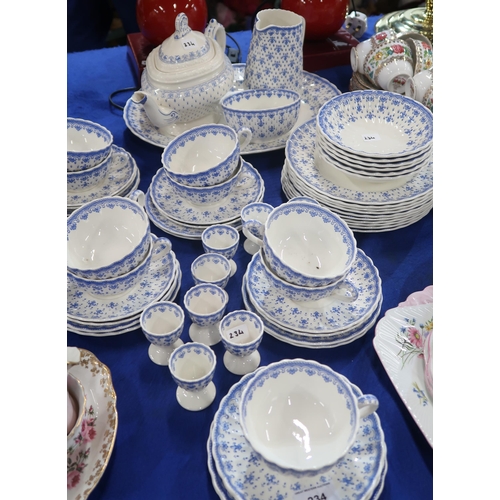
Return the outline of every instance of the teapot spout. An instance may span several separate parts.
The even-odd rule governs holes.
[[[177,121],[180,115],[175,110],[166,107],[159,104],[154,96],[146,92],[140,90],[133,93],[131,98],[134,103],[138,104],[142,104],[147,115],[152,124],[159,128],[162,128]]]

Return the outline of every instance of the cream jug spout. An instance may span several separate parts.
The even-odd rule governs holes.
[[[179,118],[179,114],[175,110],[158,104],[157,99],[152,95],[146,92],[140,90],[133,93],[131,100],[137,104],[142,104],[147,115],[152,124],[157,127],[162,128],[175,122]]]

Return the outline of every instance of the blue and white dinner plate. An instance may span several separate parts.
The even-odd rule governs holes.
[[[215,467],[211,473],[219,477],[220,491],[230,498],[238,500],[247,500],[251,498],[268,499],[292,499],[296,497],[297,492],[317,486],[318,482],[330,481],[335,490],[336,498],[347,500],[368,500],[374,498],[385,475],[387,453],[384,433],[378,416],[376,412],[362,420],[356,437],[356,441],[345,457],[332,467],[329,472],[319,477],[309,477],[297,478],[284,475],[270,468],[253,450],[244,436],[239,419],[239,405],[242,393],[246,385],[256,371],[241,378],[222,399],[219,407],[214,416],[209,438],[213,444],[208,459],[213,459]],[[355,396],[361,396],[362,392],[359,388],[351,384]]]
[[[165,169],[161,167],[154,176],[148,189],[152,200],[160,212],[167,217],[176,221],[183,226],[190,225],[198,226],[203,225],[208,226],[233,221],[240,216],[241,209],[248,204],[258,200],[263,192],[264,182],[260,174],[250,163],[243,161],[242,169],[239,180],[228,196],[218,203],[214,204],[204,204],[196,205],[181,197],[172,189],[171,181]]]
[[[381,299],[382,289],[379,273],[373,262],[362,250],[358,248],[356,258],[346,278],[358,290],[358,298],[352,302],[343,302],[333,297],[317,301],[313,301],[309,304],[294,301],[282,295],[265,276],[263,263],[259,252],[254,254],[246,270],[248,295],[258,314],[264,317],[273,324],[299,332],[314,334],[342,333],[354,329],[366,321],[376,309]]]
[[[68,320],[85,322],[100,323],[129,319],[142,311],[146,306],[155,301],[165,294],[172,284],[175,274],[177,260],[174,252],[170,251],[164,258],[152,261],[143,279],[127,293],[113,297],[100,297],[94,296],[82,290],[77,285],[67,280],[67,314]]]
[[[106,196],[112,196],[119,195],[125,191],[136,181],[139,174],[139,170],[135,161],[131,155],[124,149],[115,145],[112,145],[111,153],[112,157],[105,178],[97,185],[85,191],[67,191],[67,207],[75,209],[83,204]]]
[[[315,117],[323,104],[341,93],[336,86],[327,80],[315,74],[303,71],[303,81],[300,93],[302,104],[297,125]],[[124,120],[129,130],[139,138],[153,145],[164,148],[171,142],[172,138],[160,134],[159,129],[152,124],[147,116],[142,104],[134,103],[130,97],[125,106],[123,113]],[[289,134],[287,134],[275,140],[262,143],[251,143],[243,150],[242,154],[262,153],[284,148]],[[243,90],[243,86],[246,64],[233,64],[234,74],[234,83],[230,91]],[[220,123],[224,122],[221,111],[220,114]]]

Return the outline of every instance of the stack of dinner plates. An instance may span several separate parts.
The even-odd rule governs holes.
[[[141,282],[122,295],[108,297],[93,295],[82,289],[74,282],[67,280],[67,327],[68,331],[87,336],[109,336],[123,334],[138,329],[140,325],[140,317],[144,309],[153,302],[174,300],[180,288],[182,276],[179,263],[172,249],[165,258],[152,260],[149,268]]]
[[[383,490],[387,467],[387,451],[384,434],[378,414],[375,412],[363,419],[356,436],[356,441],[345,457],[332,466],[330,470],[319,476],[289,476],[266,463],[253,449],[244,435],[240,421],[240,403],[243,391],[261,367],[257,371],[244,376],[233,386],[222,400],[213,420],[207,444],[207,462],[214,489],[222,500],[237,500],[273,498],[316,498],[314,493],[318,493],[318,498],[326,498],[323,488],[327,485],[329,498],[341,498],[345,500],[377,500]],[[362,391],[347,380],[356,396],[362,396]]]
[[[106,174],[102,180],[96,185],[84,190],[72,190],[68,185],[67,194],[67,213],[68,215],[84,204],[107,196],[126,196],[138,188],[140,180],[140,171],[133,157],[124,149],[114,144],[111,147],[109,162]]]
[[[263,321],[265,330],[268,334],[286,343],[307,348],[332,348],[352,342],[366,334],[375,323],[380,312],[382,301],[382,288],[379,273],[373,262],[362,250],[358,248],[356,257],[344,280],[350,283],[357,291],[357,298],[353,301],[335,294],[320,300],[308,301],[296,301],[283,295],[276,285],[267,277],[261,252],[254,254],[248,266],[242,281],[242,296],[246,309],[259,315]]]
[[[249,163],[242,159],[243,163],[239,181],[231,191],[228,196],[217,203],[210,203],[196,204],[178,195],[172,187],[171,181],[164,168],[160,168],[154,176],[146,194],[146,211],[152,223],[164,232],[184,239],[199,240],[204,230],[208,227],[215,224],[228,224],[238,229],[242,227],[241,216],[241,209],[249,203],[263,200],[264,194],[264,182],[258,171]]]

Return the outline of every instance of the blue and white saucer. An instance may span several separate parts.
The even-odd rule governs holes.
[[[158,170],[151,182],[149,189],[151,198],[160,212],[167,217],[174,220],[183,225],[190,225],[205,226],[232,221],[240,216],[241,210],[246,205],[259,199],[263,193],[264,187],[264,182],[260,174],[250,163],[243,161],[242,169],[239,180],[228,196],[216,204],[204,204],[196,205],[181,197],[173,190],[170,178],[163,167]]]
[[[345,500],[369,500],[376,498],[385,477],[387,452],[384,433],[378,416],[376,412],[362,420],[354,444],[345,457],[332,467],[330,471],[320,477],[293,478],[271,469],[253,450],[242,431],[239,415],[239,405],[243,390],[256,371],[241,378],[222,399],[219,408],[215,414],[210,432],[211,450],[208,460],[213,460],[215,466],[212,470],[220,480],[221,491],[231,499],[244,500],[251,498],[293,498],[300,492],[318,486],[318,482],[330,482],[333,488],[335,497]],[[356,396],[361,396],[362,392],[356,385],[350,384]]]
[[[75,209],[85,203],[107,196],[118,196],[132,189],[133,184],[138,182],[139,174],[139,170],[135,161],[131,155],[124,149],[112,144],[111,154],[112,158],[105,177],[99,184],[85,191],[67,191],[67,203],[68,209]]]
[[[162,297],[171,286],[174,279],[176,268],[176,257],[174,252],[170,251],[165,257],[157,260],[152,260],[148,270],[142,280],[128,292],[119,296],[105,297],[96,297],[82,290],[76,285],[67,280],[67,315],[68,321],[77,321],[89,323],[102,323],[129,319],[140,313],[146,306]]]
[[[319,110],[323,104],[341,93],[335,85],[327,80],[315,74],[303,71],[303,83],[300,91],[302,104],[296,126],[316,116]],[[151,123],[142,105],[136,103],[130,98],[124,107],[123,116],[127,127],[136,136],[149,143],[162,148],[166,147],[173,138],[160,134],[159,129]],[[251,143],[243,150],[242,154],[262,153],[284,148],[289,134],[285,135],[274,140],[260,143]],[[243,86],[246,64],[233,64],[234,74],[234,83],[230,91],[243,90]],[[224,122],[221,112],[219,114],[219,122]]]
[[[304,332],[312,334],[349,332],[363,323],[370,317],[381,301],[382,289],[379,273],[373,262],[363,251],[358,248],[356,258],[346,278],[358,290],[358,298],[352,302],[343,302],[334,296],[308,303],[294,301],[284,296],[277,290],[266,276],[260,252],[256,253],[252,258],[246,270],[248,295],[259,315],[263,316],[272,323],[297,332]]]

